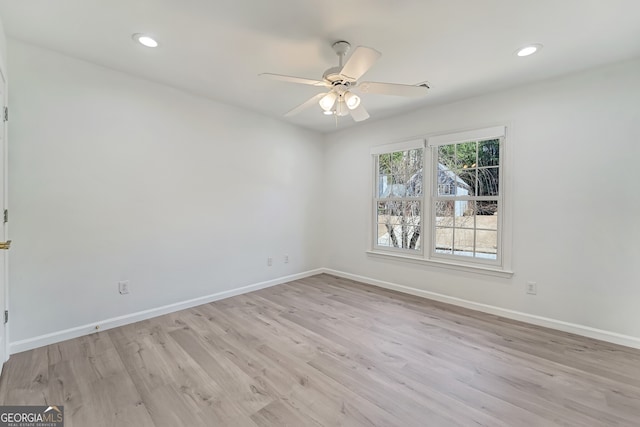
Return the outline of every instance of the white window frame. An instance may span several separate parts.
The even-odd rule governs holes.
[[[510,277],[514,274],[511,270],[511,208],[509,203],[511,191],[509,175],[510,161],[507,140],[507,127],[503,125],[428,136],[424,139],[418,139],[374,147],[371,149],[373,168],[373,174],[372,235],[370,248],[367,252],[369,256],[397,260],[405,262],[426,264],[463,271],[486,274],[501,277]],[[500,139],[498,215],[498,252],[496,260],[487,260],[479,258],[435,252],[435,208],[436,190],[437,150],[438,146],[482,140]],[[376,155],[407,150],[415,148],[423,148],[423,179],[421,233],[421,251],[381,246],[377,245],[377,198],[378,186],[377,179],[378,173]]]

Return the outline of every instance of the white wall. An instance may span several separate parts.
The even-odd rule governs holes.
[[[2,67],[5,71],[6,69],[6,50],[7,52],[6,43],[6,38],[4,30],[4,26],[1,17],[0,18],[0,67]]]
[[[11,73],[10,184],[12,245],[10,272],[10,337],[13,342],[235,288],[320,267],[318,254],[323,146],[321,136],[272,119],[9,39],[8,61]],[[130,279],[131,293],[125,297],[117,293],[117,281]],[[267,267],[266,259],[273,255],[274,267]],[[283,254],[290,254],[291,262],[284,265]]]
[[[322,137],[287,124],[22,43],[10,39],[8,63],[11,76],[10,177],[11,220],[10,339],[14,342],[255,283],[322,267],[535,315],[640,338],[638,268],[640,232],[637,160],[640,156],[640,129],[640,61],[629,62],[435,108],[428,108]],[[509,125],[508,148],[512,153],[513,279],[507,279],[368,257],[371,178],[370,147],[429,134],[505,123]],[[131,280],[131,294],[123,297],[115,291],[118,280]],[[538,296],[526,296],[523,285],[530,280],[538,281]],[[265,266],[268,255],[276,257],[274,267]],[[291,256],[291,264],[281,263],[285,252]]]
[[[406,115],[345,130],[327,137],[325,157],[326,179],[324,265],[331,269],[511,310],[640,338],[640,172],[640,61],[636,60],[435,108],[426,108]],[[512,155],[511,173],[513,217],[513,278],[507,279],[368,257],[364,252],[370,247],[371,171],[370,147],[433,133],[462,130],[496,124],[509,124],[508,148]],[[526,281],[538,281],[538,296],[527,296],[524,290]]]

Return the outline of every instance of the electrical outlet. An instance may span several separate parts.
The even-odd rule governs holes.
[[[267,264],[268,266],[272,266],[273,264],[273,259],[272,257],[268,257],[267,260]]]
[[[289,263],[289,256],[290,255],[286,254],[284,256],[284,263]]]
[[[530,281],[526,283],[526,293],[532,295],[537,295],[537,283],[532,281]]]
[[[122,281],[118,282],[118,287],[119,293],[123,295],[125,294],[129,294],[129,287],[130,283],[127,279],[126,281]]]

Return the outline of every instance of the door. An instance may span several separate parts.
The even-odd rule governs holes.
[[[7,181],[6,177],[7,165],[7,128],[6,124],[7,118],[5,106],[7,105],[6,86],[6,81],[3,70],[0,67],[0,110],[1,114],[0,121],[0,332],[0,373],[4,364],[8,358],[7,337],[5,315],[7,308],[7,265],[8,261],[7,250],[11,242],[7,242],[7,235],[8,231],[6,221],[8,219],[6,213],[6,207],[7,193],[6,189]]]

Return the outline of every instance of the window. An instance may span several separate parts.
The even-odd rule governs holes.
[[[375,236],[374,247],[395,250],[405,250],[415,253],[422,253],[423,239],[422,235],[423,205],[423,181],[424,145],[423,141],[417,141],[403,146],[390,147],[391,151],[382,150],[374,156],[376,172],[376,185],[374,201],[375,217]]]
[[[500,159],[500,139],[481,140],[442,145],[435,148],[433,172],[437,187],[432,199],[433,223],[432,222],[433,240],[432,251],[436,254],[443,254],[497,261],[498,257],[498,222],[500,210],[500,187],[499,183]]]
[[[508,272],[509,260],[504,247],[506,228],[503,178],[505,127],[494,127],[465,132],[429,137],[425,146],[422,140],[377,147],[373,150],[375,168],[374,213],[374,253],[393,253],[427,261]]]

